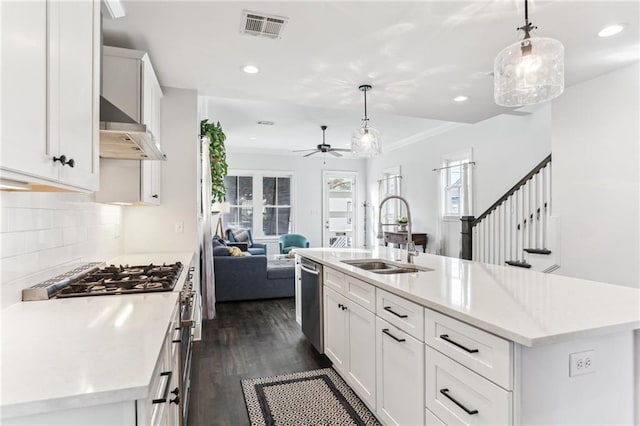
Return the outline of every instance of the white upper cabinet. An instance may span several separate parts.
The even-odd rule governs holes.
[[[144,52],[136,50],[104,46],[103,51],[103,77],[102,96],[125,113],[136,122],[147,125],[147,130],[152,134],[156,144],[160,146],[160,132],[161,122],[160,115],[161,101],[163,94],[148,55]]]
[[[36,1],[32,2],[0,2],[3,77],[0,89],[2,109],[0,176],[5,179],[70,189],[96,191],[99,181],[99,126],[100,17],[99,4],[95,1],[75,2]]]

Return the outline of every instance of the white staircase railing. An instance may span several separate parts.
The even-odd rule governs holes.
[[[477,218],[471,216],[463,217],[462,246],[462,257],[487,263],[531,268],[531,264],[528,261],[531,256],[547,256],[552,253],[549,249],[549,235],[551,207],[551,155],[549,155],[485,212]]]

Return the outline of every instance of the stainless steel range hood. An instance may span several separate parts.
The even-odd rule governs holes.
[[[105,158],[147,160],[166,160],[166,155],[162,153],[152,133],[148,131],[146,125],[138,123],[102,96],[100,98],[100,157]]]

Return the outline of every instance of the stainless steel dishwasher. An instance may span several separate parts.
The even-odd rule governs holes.
[[[303,257],[301,259],[301,309],[302,331],[319,353],[323,353],[323,316],[322,265]]]

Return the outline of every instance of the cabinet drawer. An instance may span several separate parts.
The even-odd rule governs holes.
[[[375,287],[372,285],[352,277],[346,275],[346,296],[351,300],[372,312],[375,312]]]
[[[385,291],[379,289],[376,293],[376,314],[421,341],[424,341],[424,308],[414,303]]]
[[[330,268],[324,267],[323,271],[324,277],[323,284],[328,287],[339,293],[339,294],[346,295],[346,275]]]
[[[512,365],[512,356],[513,346],[511,342],[449,317],[425,308],[425,343],[436,349],[467,367],[508,390],[513,390]]]
[[[512,425],[512,394],[473,372],[432,348],[425,346],[425,385],[426,407],[447,425]]]

